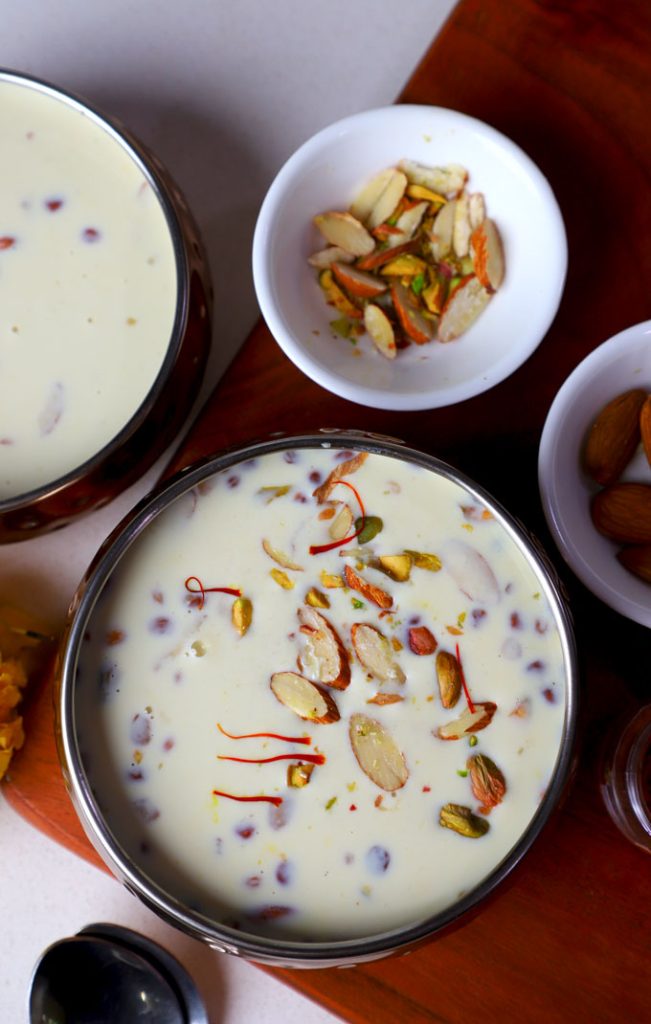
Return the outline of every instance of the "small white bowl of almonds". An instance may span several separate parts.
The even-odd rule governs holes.
[[[651,320],[622,331],[595,349],[578,365],[560,389],[550,409],[541,438],[539,458],[539,482],[547,523],[564,558],[579,578],[595,595],[622,615],[651,628]]]
[[[269,328],[284,352],[305,374],[331,392],[364,405],[395,410],[417,410],[454,404],[491,388],[515,371],[538,346],[555,316],[563,290],[567,264],[567,245],[562,216],[547,180],[524,152],[506,137],[483,122],[454,111],[428,106],[400,105],[353,115],[319,132],[292,156],[274,180],[260,211],[253,244],[253,272],[258,301]],[[546,254],[543,274],[538,253]]]

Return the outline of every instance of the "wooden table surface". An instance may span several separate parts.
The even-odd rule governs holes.
[[[616,615],[591,596],[565,568],[545,528],[536,482],[537,446],[547,410],[563,380],[587,353],[618,330],[651,317],[651,4],[646,0],[546,0],[462,0],[399,99],[451,107],[488,121],[523,147],[548,177],[567,222],[570,260],[565,294],[555,323],[535,354],[513,376],[488,393],[450,408],[410,414],[369,410],[330,395],[303,377],[285,358],[262,323],[257,325],[174,459],[173,469],[228,446],[281,430],[291,432],[334,426],[387,432],[453,463],[487,488],[539,535],[568,586],[582,664],[582,693],[577,773],[568,797],[508,886],[471,922],[409,955],[347,970],[272,970],[274,974],[347,1020],[359,1024],[490,1021],[651,1022],[651,991],[649,986],[651,859],[621,836],[606,813],[598,790],[602,746],[617,716],[649,700],[649,631]],[[27,716],[28,742],[14,761],[6,796],[25,818],[84,857],[99,862],[83,834],[64,789],[55,752],[50,680],[33,693]],[[540,273],[545,274],[545,252],[539,253]]]

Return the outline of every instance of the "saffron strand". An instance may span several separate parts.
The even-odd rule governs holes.
[[[255,796],[237,795],[215,789],[212,789],[212,795],[241,802],[267,802],[272,804],[277,807],[282,804],[284,798],[263,795]]]
[[[286,742],[303,744],[306,745],[311,745],[313,739],[309,736],[305,736],[295,737],[282,735],[269,732],[257,732],[246,734],[233,734],[224,729],[219,722],[217,725],[218,730],[225,736],[231,739],[236,740],[255,738],[266,738],[275,739]]]
[[[356,497],[360,511],[361,524],[358,530],[341,540],[322,545],[311,545],[308,552],[312,555],[328,552],[349,543],[363,532],[366,522],[366,515],[364,505],[357,489],[350,483],[344,480],[340,480],[333,486],[342,485],[348,487]]]
[[[205,587],[200,579],[196,576],[188,576],[185,581],[185,588],[191,594],[196,595],[200,595],[201,601],[198,607],[202,609],[205,602],[205,596],[207,593],[216,592],[228,594],[233,596],[240,597],[242,593],[240,589],[225,587]],[[194,589],[189,584],[193,582],[198,584],[198,589]]]
[[[290,760],[320,765],[326,762],[325,754],[307,754],[287,753],[263,758],[243,758],[234,756],[222,755],[217,756],[219,760],[229,761],[233,762],[255,764],[264,764],[286,760]]]
[[[459,644],[457,642],[456,647],[456,656],[459,667],[462,686],[470,712],[475,713],[475,706],[470,695],[466,681],[460,654]]]

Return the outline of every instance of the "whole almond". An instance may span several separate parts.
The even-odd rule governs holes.
[[[651,543],[651,485],[632,483],[619,483],[608,487],[598,493],[593,499],[591,509],[592,519],[597,530],[605,536],[620,543],[645,545]]]
[[[651,544],[633,546],[624,548],[618,552],[617,557],[621,564],[629,571],[643,580],[647,582],[651,583]]]
[[[605,487],[615,482],[619,477],[631,459],[640,440],[640,413],[648,395],[641,389],[632,389],[614,398],[602,409],[592,426],[586,442],[583,458],[584,469],[596,482]]]
[[[651,465],[651,395],[648,395],[642,407],[640,413],[640,430],[643,447],[649,464]]]

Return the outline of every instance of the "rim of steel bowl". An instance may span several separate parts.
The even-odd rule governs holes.
[[[179,357],[184,341],[190,313],[191,275],[190,258],[184,236],[183,220],[187,213],[184,200],[179,206],[180,193],[159,160],[117,120],[109,117],[82,98],[47,81],[15,70],[0,68],[0,89],[3,82],[24,86],[65,104],[83,115],[108,134],[133,160],[151,187],[163,212],[173,248],[177,292],[174,316],[164,357],[156,376],[135,412],[113,437],[95,453],[70,471],[26,492],[0,500],[0,520],[14,512],[28,510],[52,495],[61,495],[80,481],[99,471],[118,452],[122,450],[147,419],[159,399]],[[86,511],[98,505],[91,499],[79,508],[78,512]],[[65,522],[78,511],[72,506],[68,514],[60,515]],[[32,534],[29,520],[24,528],[26,537]],[[55,518],[44,528],[49,529],[56,524]]]
[[[442,460],[407,447],[399,441],[355,431],[323,431],[319,433],[279,436],[238,448],[200,462],[179,473],[169,483],[144,499],[112,534],[97,555],[78,591],[60,655],[57,708],[60,754],[69,791],[88,836],[103,860],[132,893],[166,921],[217,949],[259,962],[281,966],[325,967],[357,963],[380,958],[435,937],[438,932],[459,923],[482,903],[514,870],[540,834],[561,797],[570,774],[576,721],[578,681],[577,656],[571,619],[555,572],[536,540],[484,489]],[[565,719],[556,764],[547,791],[524,833],[498,865],[471,891],[446,909],[416,923],[363,938],[316,942],[303,942],[261,937],[227,927],[187,908],[157,885],[124,852],[103,819],[88,781],[76,737],[75,680],[81,640],[103,587],[127,551],[152,521],[178,498],[210,476],[252,458],[280,450],[334,446],[398,458],[434,472],[458,484],[490,509],[536,574],[552,610],[559,633],[566,670],[566,698]]]

